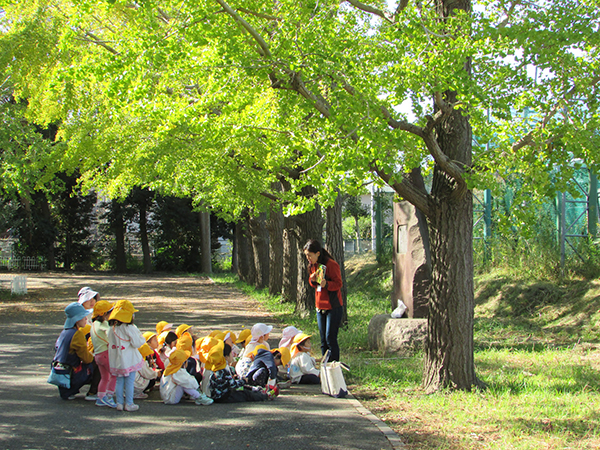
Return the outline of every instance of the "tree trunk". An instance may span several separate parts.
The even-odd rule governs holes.
[[[210,212],[206,211],[207,212],[200,212],[201,247],[200,251],[201,255],[201,272],[207,274],[212,273],[211,237],[210,216]]]
[[[241,220],[240,222],[236,223],[235,228],[236,251],[237,257],[237,273],[239,278],[247,284],[249,276],[250,267],[249,258],[248,241],[245,230],[245,220]]]
[[[148,237],[147,228],[147,205],[145,201],[141,201],[138,203],[139,221],[139,233],[141,244],[143,257],[143,261],[144,273],[148,274],[152,272],[153,269]]]
[[[334,205],[326,210],[326,215],[327,219],[326,224],[327,250],[339,265],[343,284],[341,290],[342,299],[343,299],[344,312],[342,320],[342,324],[346,325],[348,321],[347,316],[347,290],[345,272],[345,266],[344,245],[342,229],[342,214],[343,198],[339,192]]]
[[[283,245],[283,221],[284,219],[281,206],[280,204],[272,203],[269,218],[267,222],[267,227],[269,234],[269,294],[274,296],[282,294],[284,259],[283,258],[284,254]]]
[[[424,388],[429,392],[447,388],[469,390],[474,386],[482,386],[475,374],[473,348],[474,289],[473,284],[473,214],[472,193],[468,191],[461,195],[456,189],[455,182],[436,166],[434,173],[430,204],[429,225],[432,265],[426,358],[424,368]],[[472,133],[468,118],[455,110],[436,130],[438,142],[442,150],[451,160],[460,162],[466,167],[470,167],[472,160]],[[445,92],[446,101],[451,102],[456,100],[453,93]]]
[[[288,302],[296,304],[298,291],[298,258],[297,260],[298,245],[296,237],[294,233],[295,221],[295,217],[284,217],[283,244],[282,289],[282,302]]]
[[[297,275],[298,283],[297,291],[298,295],[296,303],[296,310],[303,312],[307,312],[315,308],[315,304],[314,289],[308,284],[308,276],[307,261],[303,251],[304,244],[310,239],[315,239],[322,240],[323,232],[323,220],[320,206],[317,204],[313,210],[303,214],[296,216],[295,226],[295,232],[297,236],[297,247],[298,251],[297,255],[298,267]],[[302,195],[309,197],[316,194],[316,188],[309,186],[302,189]]]
[[[47,270],[53,270],[56,268],[56,264],[54,248],[55,243],[53,238],[47,240],[47,249],[46,253],[47,263]],[[39,197],[41,211],[44,220],[48,225],[46,226],[50,227],[52,223],[52,218],[48,200],[44,195]]]
[[[269,279],[269,236],[266,224],[266,213],[262,213],[257,217],[251,217],[249,220],[251,235],[251,240],[254,259],[254,266],[256,270],[256,277],[254,285],[257,289],[263,289],[268,285]]]
[[[115,237],[116,251],[116,273],[125,273],[127,269],[127,264],[125,246],[125,226],[121,204],[117,200],[112,200],[112,205],[114,221],[112,226]]]

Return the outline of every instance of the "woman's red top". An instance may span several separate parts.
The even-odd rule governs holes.
[[[340,290],[342,286],[341,270],[339,264],[334,260],[330,258],[326,263],[325,278],[327,281],[326,287],[319,289],[318,290],[319,284],[310,280],[309,281],[310,285],[316,289],[315,296],[317,310],[329,310],[343,305],[343,300]],[[319,264],[309,265],[309,276],[317,270]]]

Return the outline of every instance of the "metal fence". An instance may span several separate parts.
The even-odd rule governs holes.
[[[39,257],[14,257],[0,257],[0,268],[11,270],[24,271],[45,271],[47,266],[46,259]]]

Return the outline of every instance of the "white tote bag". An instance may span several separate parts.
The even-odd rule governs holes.
[[[348,395],[348,391],[343,374],[342,368],[348,370],[346,366],[337,361],[332,362],[328,362],[329,354],[329,349],[323,358],[321,362],[320,376],[321,382],[322,393],[338,398],[342,398]]]

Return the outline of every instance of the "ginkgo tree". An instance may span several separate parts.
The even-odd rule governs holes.
[[[488,0],[373,1],[290,0],[134,1],[0,0],[3,10],[1,62],[8,71],[17,96],[27,100],[30,119],[39,123],[60,122],[59,136],[66,144],[62,164],[82,170],[84,183],[118,196],[136,184],[193,197],[234,216],[247,206],[263,211],[274,198],[286,205],[288,215],[308,210],[317,203],[331,204],[339,187],[352,193],[367,179],[386,184],[421,211],[428,223],[432,266],[424,383],[427,390],[481,386],[474,368],[473,327],[472,189],[476,186],[495,189],[507,177],[518,176],[525,188],[524,200],[547,190],[550,178],[560,188],[575,157],[594,167],[597,159],[599,6],[597,0],[520,1]],[[317,187],[315,196],[297,196],[307,185]],[[272,189],[273,183],[284,180],[290,188],[281,192]],[[432,174],[431,186],[426,187],[422,173]]]

